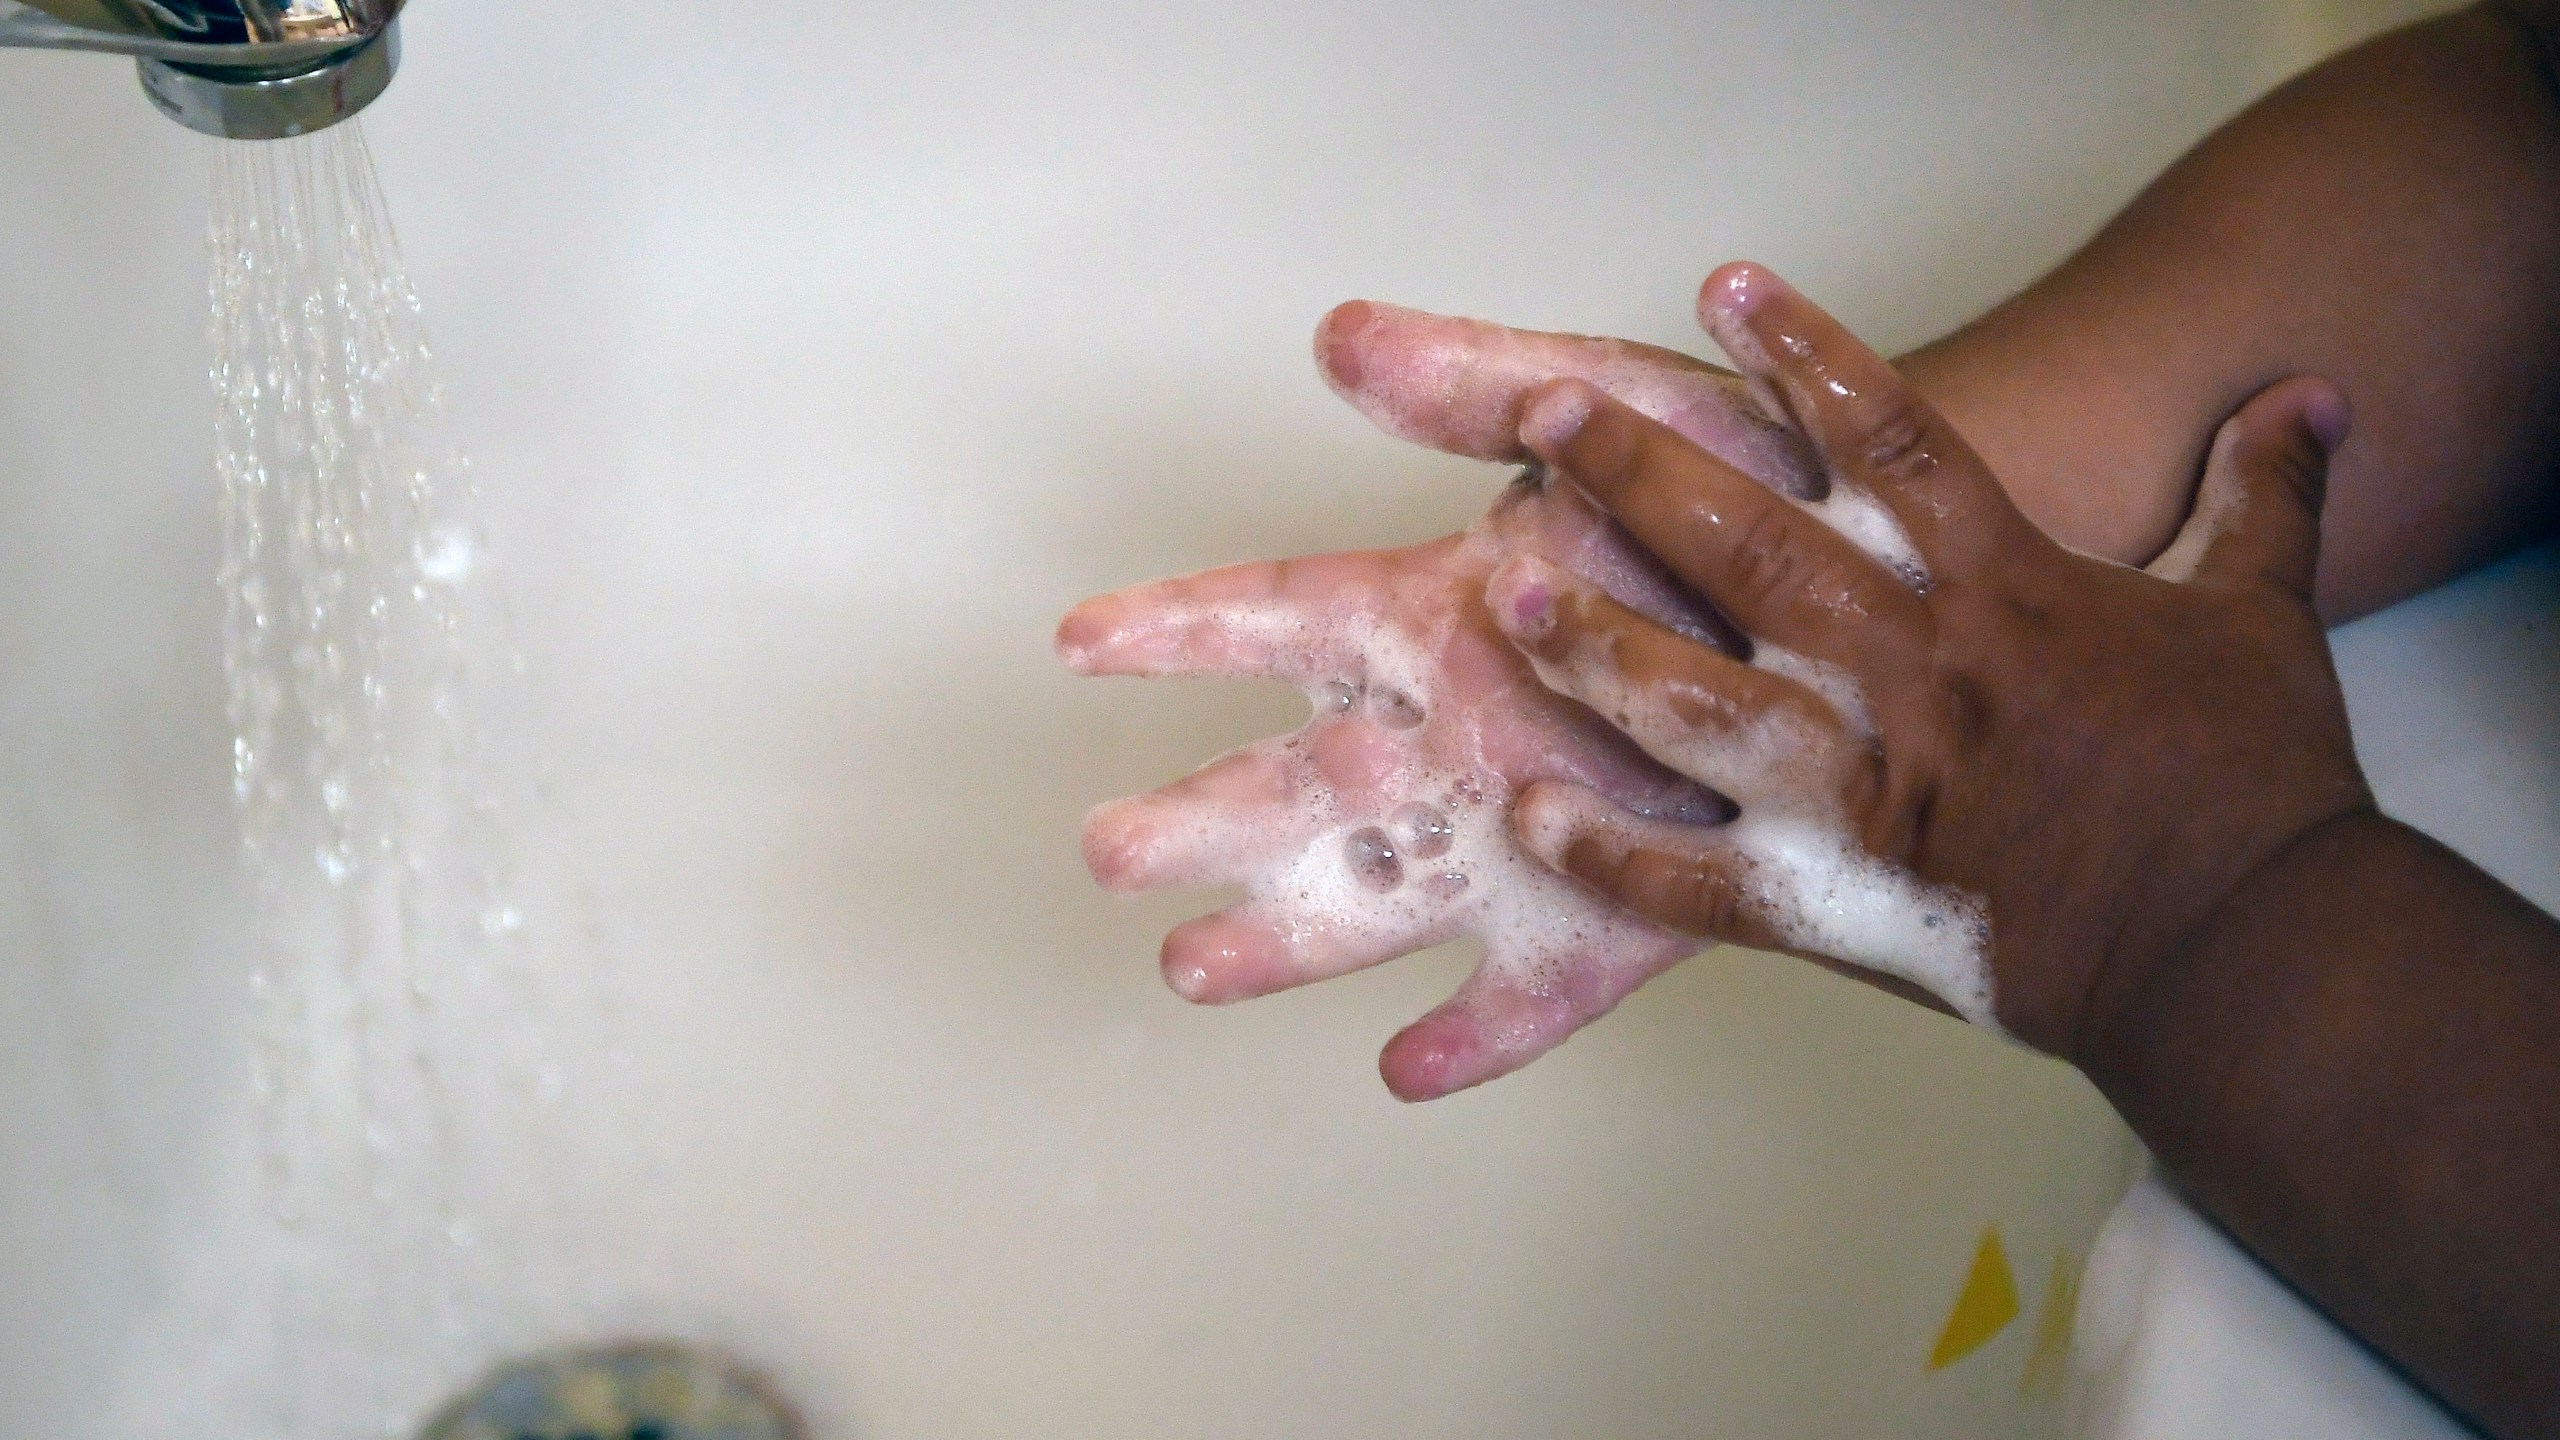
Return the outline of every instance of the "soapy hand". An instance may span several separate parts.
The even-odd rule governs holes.
[[[1664,769],[1586,711],[1543,689],[1482,608],[1485,580],[1508,555],[1533,554],[1703,645],[1739,645],[1726,627],[1694,606],[1578,492],[1520,483],[1469,532],[1416,547],[1238,566],[1107,595],[1078,606],[1061,624],[1057,646],[1071,668],[1093,675],[1209,675],[1279,679],[1307,693],[1315,713],[1300,732],[1240,749],[1160,791],[1100,806],[1086,822],[1085,857],[1098,880],[1117,891],[1235,883],[1246,891],[1244,903],[1175,928],[1161,950],[1167,982],[1195,1002],[1228,1002],[1348,972],[1468,933],[1486,942],[1482,966],[1454,998],[1392,1040],[1380,1068],[1397,1095],[1420,1100],[1478,1083],[1525,1063],[1697,948],[1556,875],[1520,850],[1509,830],[1510,801],[1523,784],[1566,781],[1665,823],[1707,823],[1731,813],[1723,799]]]
[[[1541,385],[1521,408],[1521,440],[1624,525],[1684,583],[1752,637],[1745,659],[1674,633],[1532,555],[1507,560],[1489,582],[1488,605],[1548,684],[1605,715],[1664,765],[1733,797],[1739,814],[1716,828],[1671,827],[1569,782],[1525,791],[1514,819],[1528,848],[1612,900],[1678,932],[1841,958],[1919,983],[1952,1008],[2068,1058],[2091,1015],[2163,962],[2257,864],[2334,818],[2372,810],[2310,595],[2325,461],[2347,427],[2343,400],[2323,382],[2301,377],[2261,391],[2217,435],[2192,517],[2146,572],[2071,553],[2035,531],[1960,437],[1884,361],[1766,270],[1737,264],[1708,281],[1700,314],[1767,406],[1807,440],[1831,489],[1880,503],[1908,539],[1908,551],[1859,544],[1671,429],[1575,379]]]
[[[1193,1000],[1222,1003],[1344,973],[1466,934],[1485,941],[1484,963],[1456,997],[1393,1039],[1381,1070],[1396,1094],[1420,1100],[1478,1083],[1527,1063],[1697,947],[1555,875],[1520,849],[1508,825],[1512,798],[1525,784],[1564,781],[1664,824],[1707,824],[1730,817],[1730,802],[1658,765],[1587,709],[1546,691],[1482,606],[1486,579],[1509,556],[1532,555],[1699,644],[1740,652],[1741,640],[1571,486],[1548,487],[1526,476],[1468,533],[1412,548],[1247,565],[1131,589],[1083,603],[1060,625],[1058,649],[1071,668],[1093,675],[1210,675],[1278,679],[1307,693],[1315,713],[1301,732],[1241,749],[1162,791],[1099,807],[1085,826],[1088,867],[1114,890],[1240,884],[1245,903],[1176,928],[1162,947],[1167,982]],[[1530,383],[1562,370],[1595,376],[1766,483],[1801,494],[1818,482],[1802,442],[1760,414],[1732,376],[1671,353],[1610,341],[1521,336],[1481,324],[1355,304],[1333,314],[1318,335],[1319,361],[1337,387],[1388,430],[1487,458],[1520,458],[1516,405]],[[1872,528],[1883,512],[1847,494],[1818,510]],[[1407,401],[1418,386],[1441,396],[1437,408]],[[1483,364],[1495,336],[1517,341]],[[1360,370],[1391,388],[1363,389]]]

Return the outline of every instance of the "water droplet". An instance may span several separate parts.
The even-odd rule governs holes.
[[[1393,838],[1384,830],[1374,825],[1353,831],[1344,844],[1346,861],[1353,874],[1364,886],[1380,892],[1392,891],[1403,882],[1403,866],[1397,855]]]
[[[477,546],[467,528],[457,523],[447,523],[420,537],[415,546],[415,557],[420,573],[426,580],[439,584],[452,585],[468,579],[476,564]]]
[[[1357,688],[1347,683],[1337,681],[1326,684],[1317,703],[1320,715],[1340,716],[1351,713],[1357,706],[1360,694]]]

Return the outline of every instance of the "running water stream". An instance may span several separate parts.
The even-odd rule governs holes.
[[[611,1301],[603,1265],[574,1241],[597,1209],[648,1189],[622,1066],[627,1051],[601,982],[602,946],[519,716],[521,665],[477,514],[476,496],[362,132],[352,123],[301,141],[222,146],[215,160],[209,245],[227,686],[238,811],[262,920],[252,1035],[258,1205],[276,1243],[272,1295],[232,1297],[264,1330],[264,1428],[285,1440],[407,1432],[440,1396],[512,1347],[576,1338]]]

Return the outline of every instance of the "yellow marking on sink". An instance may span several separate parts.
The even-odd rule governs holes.
[[[2068,1248],[2057,1252],[2042,1302],[2033,1345],[2018,1385],[2021,1393],[2035,1398],[2055,1399],[2063,1393],[2075,1323],[2083,1260]]]
[[[1928,1369],[1939,1370],[1973,1353],[2011,1323],[2021,1313],[2017,1285],[1996,1226],[1986,1227],[1970,1268],[1929,1359]]]

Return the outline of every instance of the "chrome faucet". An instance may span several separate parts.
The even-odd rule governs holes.
[[[398,65],[397,18],[405,0],[0,0],[0,47],[89,50],[133,56],[139,61],[144,92],[166,115],[199,132],[234,139],[277,139],[324,129],[361,111],[385,91]]]

